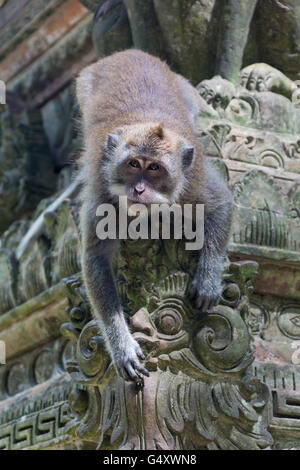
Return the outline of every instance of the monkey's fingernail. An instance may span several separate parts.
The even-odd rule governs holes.
[[[148,378],[149,376],[149,371],[140,365],[137,368],[138,372],[142,373],[142,374],[147,376]]]

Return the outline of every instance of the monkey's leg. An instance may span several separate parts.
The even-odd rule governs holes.
[[[232,205],[231,200],[221,205],[211,214],[206,217],[204,223],[204,245],[200,252],[196,274],[191,284],[190,291],[190,296],[196,308],[204,312],[208,311],[219,302],[222,290],[222,272],[224,264],[227,241],[228,241],[231,223]]]
[[[145,359],[139,344],[133,338],[126,323],[119,300],[115,282],[111,267],[111,263],[112,257],[117,248],[117,241],[111,240],[104,241],[100,241],[94,246],[87,248],[83,247],[83,273],[88,295],[92,305],[95,316],[99,320],[104,337],[115,367],[120,375],[127,381],[133,381],[140,383],[141,379],[136,372],[137,371],[145,375],[149,375],[148,371],[140,364],[139,359]]]

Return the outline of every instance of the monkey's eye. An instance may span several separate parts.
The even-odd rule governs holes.
[[[149,165],[148,168],[148,169],[152,171],[156,171],[160,169],[160,165],[155,163],[153,163]]]
[[[129,163],[129,165],[133,167],[134,168],[141,168],[141,167],[140,163],[136,160],[132,159],[134,160],[130,160]]]

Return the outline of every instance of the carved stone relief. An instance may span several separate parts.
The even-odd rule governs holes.
[[[185,295],[197,261],[191,252],[188,257],[182,242],[141,240],[124,242],[116,264],[119,292],[133,333],[140,343],[146,356],[145,364],[151,373],[143,388],[128,384],[116,376],[97,323],[92,316],[80,275],[80,241],[77,226],[78,207],[74,201],[64,201],[58,209],[45,215],[41,233],[17,264],[15,250],[29,226],[16,225],[4,236],[0,256],[1,276],[0,307],[3,316],[12,314],[14,307],[51,288],[65,278],[69,320],[61,326],[65,339],[40,346],[26,355],[13,357],[2,370],[0,413],[1,446],[9,448],[34,448],[54,445],[71,437],[104,449],[241,449],[296,448],[299,425],[299,356],[297,342],[300,338],[299,276],[300,200],[298,106],[292,99],[294,91],[290,82],[279,76],[280,86],[270,85],[265,75],[260,86],[255,82],[255,90],[247,89],[254,67],[241,73],[241,85],[237,86],[218,77],[201,83],[198,88],[203,104],[199,118],[200,138],[209,156],[232,187],[235,203],[230,255],[223,277],[223,292],[220,305],[207,315],[196,314]],[[66,369],[75,385],[65,384],[59,397],[27,410],[22,407],[30,390],[49,385],[49,397],[57,381],[66,380]],[[13,398],[19,403],[17,415],[9,415]],[[17,417],[23,415],[27,417],[20,429]],[[46,201],[37,211],[36,216],[48,205]],[[279,77],[266,67],[266,73]],[[70,409],[65,405],[68,396]]]
[[[192,449],[196,448],[223,449],[250,448],[256,449],[268,447],[273,442],[267,430],[268,422],[266,411],[268,400],[268,391],[260,381],[253,381],[247,371],[254,359],[250,336],[243,319],[249,307],[249,296],[257,270],[257,264],[253,262],[233,263],[225,274],[222,304],[208,315],[196,317],[185,295],[189,280],[187,271],[175,269],[182,255],[180,246],[169,247],[159,242],[151,245],[155,253],[160,253],[159,273],[155,283],[151,283],[150,274],[154,275],[155,256],[149,269],[144,268],[145,282],[140,283],[141,296],[137,296],[133,280],[136,270],[126,270],[128,286],[120,285],[120,290],[131,314],[130,324],[134,336],[142,346],[146,357],[145,365],[150,371],[150,378],[145,380],[145,387],[139,390],[117,378],[109,357],[105,351],[102,336],[95,320],[90,320],[88,309],[84,320],[86,302],[79,277],[67,281],[70,291],[70,322],[62,327],[63,334],[74,342],[74,355],[67,364],[67,369],[76,383],[87,386],[86,391],[70,399],[74,411],[80,409],[77,433],[80,438],[98,442],[99,448],[105,443],[105,448],[132,449]],[[141,263],[145,268],[144,247],[135,263]],[[125,251],[128,257],[133,246]],[[124,281],[121,269],[120,280]],[[78,301],[73,301],[76,293]],[[77,311],[80,304],[81,315]],[[120,264],[125,266],[121,257]],[[139,244],[135,242],[135,251]],[[136,416],[137,411],[139,418],[137,423]]]

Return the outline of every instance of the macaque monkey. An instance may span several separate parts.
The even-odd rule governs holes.
[[[204,246],[199,252],[198,268],[190,287],[190,295],[197,311],[207,312],[218,302],[221,291],[221,276],[225,251],[231,224],[232,201],[230,192],[204,157],[198,142],[196,120],[201,99],[195,89],[182,77],[172,72],[167,65],[157,58],[137,50],[127,50],[103,59],[83,70],[77,80],[77,94],[82,114],[85,149],[80,160],[82,188],[81,195],[82,204],[81,215],[83,277],[94,314],[99,321],[116,370],[125,380],[140,383],[140,374],[149,375],[147,371],[140,362],[144,357],[141,348],[131,335],[122,311],[111,266],[112,260],[118,249],[118,240],[100,240],[96,234],[96,226],[99,221],[95,211],[99,205],[105,203],[114,204],[117,210],[119,195],[128,196],[128,205],[139,202],[149,207],[152,203],[205,204],[205,235]]]

